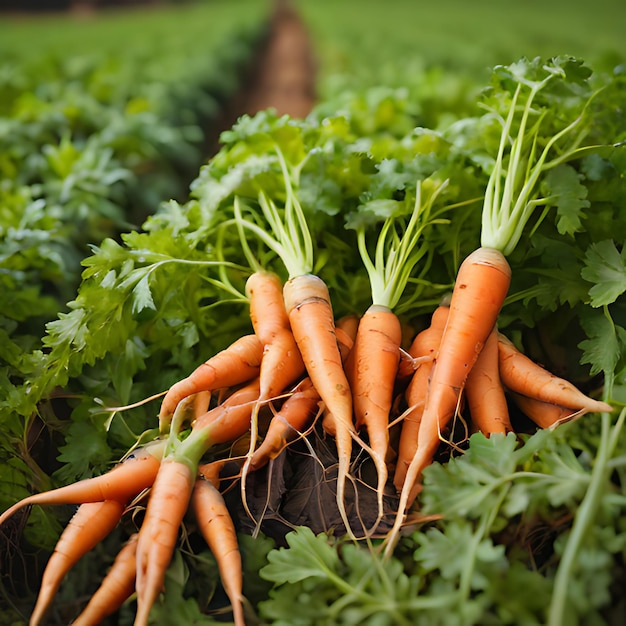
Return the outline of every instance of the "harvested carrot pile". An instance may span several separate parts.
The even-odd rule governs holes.
[[[396,180],[387,199],[373,198],[351,217],[355,248],[312,220],[309,204],[315,204],[314,185],[302,185],[306,167],[314,178],[317,158],[335,139],[328,128],[340,129],[345,120],[321,121],[317,146],[303,151],[303,125],[262,115],[244,120],[197,181],[197,200],[180,220],[203,220],[218,205],[229,210],[211,229],[212,249],[195,248],[186,259],[155,253],[146,237],[132,252],[137,265],[88,270],[133,293],[135,311],[157,311],[150,290],[162,267],[185,266],[206,270],[210,287],[225,296],[206,305],[205,316],[223,301],[247,307],[247,318],[229,344],[170,386],[163,398],[152,435],[110,472],[21,500],[0,516],[2,525],[20,508],[37,504],[80,504],[48,564],[31,624],[41,623],[65,574],[77,560],[111,532],[124,516],[133,512],[137,527],[76,624],[96,623],[136,595],[136,624],[148,624],[183,529],[196,528],[213,552],[236,625],[245,624],[244,578],[236,531],[244,527],[254,536],[279,517],[286,527],[304,525],[370,545],[385,559],[392,559],[404,529],[437,518],[437,510],[422,514],[420,497],[425,472],[432,465],[463,454],[471,434],[494,440],[511,435],[523,418],[549,430],[588,413],[611,413],[613,405],[588,395],[525,355],[508,336],[507,299],[521,300],[517,276],[520,254],[548,227],[567,231],[550,174],[584,156],[601,153],[605,146],[596,144],[592,112],[595,95],[581,89],[581,65],[569,59],[497,69],[485,116],[474,123],[489,135],[495,151],[487,155],[484,192],[476,197],[474,180],[462,191],[470,161],[461,148],[472,140],[468,128],[442,133],[416,132],[412,137],[416,160],[401,173],[391,158],[381,160],[376,167]],[[288,454],[307,456],[312,477],[318,472],[332,499],[318,518],[294,505],[289,521],[284,490],[282,508],[276,508],[268,481],[281,472]],[[327,286],[323,272],[334,264],[352,268],[340,288]],[[547,105],[566,91],[569,97],[563,117],[552,115]],[[453,282],[440,282],[446,254],[457,269]],[[349,312],[345,303],[353,294],[363,309]],[[333,222],[329,206],[321,224]],[[348,158],[362,159],[355,149]]]

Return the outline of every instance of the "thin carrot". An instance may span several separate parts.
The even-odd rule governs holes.
[[[405,482],[407,471],[417,449],[418,434],[430,377],[445,325],[447,321],[449,310],[449,306],[440,306],[433,312],[430,325],[416,336],[409,349],[410,356],[419,361],[419,366],[407,388],[405,395],[408,407],[403,418],[398,447],[398,455],[394,477],[394,485],[399,493]],[[410,498],[411,503],[414,498],[414,494]]]
[[[565,407],[533,398],[509,391],[509,394],[520,410],[538,426],[543,429],[553,429],[562,424],[576,419],[589,412],[585,409],[574,409],[569,407]]]
[[[55,595],[64,577],[80,558],[91,550],[115,528],[122,516],[125,507],[123,503],[113,500],[106,500],[102,502],[93,502],[82,504],[78,509],[65,528],[58,541],[44,571],[37,600],[31,616],[29,624],[33,626],[40,624],[53,601]]]
[[[192,496],[192,504],[200,532],[204,538],[216,560],[220,574],[222,584],[231,602],[235,626],[241,626],[245,625],[242,600],[243,576],[241,556],[238,545],[235,527],[224,500],[218,488],[219,479],[217,485],[210,481],[199,477],[195,483]]]
[[[175,408],[182,399],[202,391],[213,391],[238,385],[248,381],[259,375],[260,368],[263,352],[263,346],[256,335],[252,334],[239,338],[228,347],[212,357],[193,371],[190,375],[174,384],[163,398],[159,414],[159,420],[161,432],[167,431]]]
[[[106,617],[116,612],[133,593],[135,589],[136,567],[136,552],[138,533],[134,533],[120,550],[109,570],[103,579],[100,585],[83,610],[72,623],[72,626],[94,626],[101,623]]]
[[[571,408],[575,410],[583,409],[589,412],[609,412],[613,410],[612,406],[604,402],[592,399],[584,394],[571,383],[549,372],[517,349],[512,342],[500,333],[498,337],[499,363],[501,379],[505,387],[516,393],[546,402]]]
[[[249,429],[251,415],[259,396],[259,379],[257,378],[234,392],[220,404],[197,418],[193,425],[194,432],[203,431],[205,437],[210,441],[209,445],[213,445],[233,441],[244,434]]]
[[[319,409],[320,397],[311,380],[307,376],[283,404],[278,412],[272,417],[267,431],[262,442],[256,449],[250,460],[249,469],[254,471],[262,467],[270,460],[276,458],[289,443],[301,435],[302,431],[310,425]]]
[[[467,378],[465,389],[465,395],[473,428],[487,436],[496,433],[505,434],[512,431],[507,402],[500,376],[498,358],[498,330],[494,327]]]
[[[170,562],[177,542],[180,526],[188,507],[195,479],[197,465],[183,460],[181,455],[163,460],[151,490],[144,519],[140,528],[136,556],[137,564],[136,585],[137,597],[136,626],[147,625],[150,612],[163,586],[166,571]]]
[[[492,248],[480,247],[466,257],[459,269],[450,301],[449,313],[433,368],[418,434],[418,447],[409,467],[399,501],[398,514],[387,539],[386,554],[390,554],[397,538],[410,497],[424,468],[431,463],[449,421],[456,412],[467,377],[495,324],[508,291],[511,275],[510,266],[502,253]]]
[[[124,461],[105,474],[45,492],[31,495],[18,502],[5,511],[0,517],[0,526],[18,510],[26,506],[35,505],[81,504],[91,502],[101,502],[107,500],[114,500],[125,503],[145,489],[153,484],[158,470],[163,449],[163,441],[140,448]]]
[[[336,331],[340,331],[346,335],[353,343],[356,338],[358,327],[360,321],[360,317],[355,314],[348,314],[336,320],[335,327]]]
[[[264,401],[279,395],[286,388],[297,380],[304,373],[304,364],[289,325],[289,320],[285,308],[282,283],[276,274],[263,271],[255,271],[246,281],[246,291],[250,304],[250,317],[256,335],[263,346],[263,352],[260,369],[260,383],[259,400]]]

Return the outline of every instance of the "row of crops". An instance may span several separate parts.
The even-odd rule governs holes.
[[[376,518],[376,484],[366,447],[353,449],[352,468],[357,497],[343,518],[333,485],[338,454],[321,420],[302,428],[308,432],[243,482],[238,478],[246,455],[263,441],[271,411],[262,412],[254,437],[248,429],[202,453],[203,467],[224,467],[220,487],[237,530],[243,571],[243,613],[246,624],[619,624],[626,611],[621,591],[626,573],[624,397],[625,331],[626,79],[619,2],[498,3],[445,0],[427,7],[404,1],[301,0],[294,3],[309,29],[318,61],[318,104],[306,119],[295,120],[266,111],[243,117],[221,135],[221,150],[206,161],[207,147],[225,105],[241,86],[267,29],[270,5],[249,0],[213,1],[83,22],[48,18],[0,25],[0,512],[27,495],[104,474],[129,452],[157,440],[173,451],[190,448],[196,422],[183,415],[168,423],[158,396],[216,353],[253,331],[245,280],[259,267],[287,280],[291,267],[267,238],[277,227],[266,207],[300,207],[312,241],[313,269],[327,284],[336,320],[367,311],[374,293],[358,241],[366,241],[371,255],[385,223],[403,233],[423,199],[434,217],[424,227],[419,258],[397,303],[405,349],[453,287],[460,263],[481,242],[483,200],[502,148],[501,132],[510,111],[523,112],[528,92],[541,83],[529,114],[522,169],[507,184],[528,194],[529,218],[508,258],[513,277],[497,328],[535,361],[615,408],[611,413],[589,413],[552,429],[539,429],[509,398],[512,433],[488,437],[472,433],[472,415],[461,405],[433,464],[424,470],[422,490],[400,537],[390,549],[383,538],[396,519],[398,496],[389,479],[379,533],[361,542],[344,537],[350,523]],[[225,579],[190,510],[146,624],[206,624],[241,622]],[[3,522],[0,537],[0,624],[27,624],[47,561],[74,508],[32,506]],[[110,531],[67,572],[43,623],[68,624],[80,613],[125,541],[141,527],[147,500],[138,497]],[[391,412],[389,467],[393,471],[407,399],[398,391]],[[142,599],[133,594],[104,624],[132,624]],[[515,116],[508,131],[511,144],[522,123]],[[219,407],[220,394],[212,395],[203,408]],[[514,166],[505,156],[503,175]]]

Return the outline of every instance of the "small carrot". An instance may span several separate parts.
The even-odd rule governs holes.
[[[468,376],[465,388],[465,394],[473,428],[487,436],[496,433],[505,434],[512,431],[507,402],[500,376],[498,358],[498,330],[494,327]]]
[[[40,589],[29,623],[32,626],[40,624],[53,601],[55,595],[64,577],[80,558],[90,551],[114,529],[121,518],[125,508],[123,503],[113,500],[106,500],[102,502],[93,502],[82,504],[68,523],[57,543],[44,571]]]
[[[212,357],[193,371],[190,375],[174,384],[168,391],[163,399],[159,414],[159,420],[161,433],[167,431],[175,408],[182,399],[202,391],[213,391],[238,385],[250,380],[259,374],[263,351],[263,347],[257,336],[253,334],[240,337],[228,347]]]
[[[139,534],[136,557],[137,565],[136,583],[137,599],[137,608],[135,622],[137,626],[148,624],[149,614],[163,586],[166,571],[169,565],[177,542],[180,526],[189,504],[197,470],[197,464],[183,459],[182,454],[163,459],[150,493],[145,515]]]
[[[136,567],[136,549],[138,537],[138,533],[134,533],[122,547],[100,585],[83,610],[72,623],[72,626],[94,626],[101,623],[104,619],[118,610],[133,593],[135,589]]]
[[[263,271],[255,271],[246,281],[246,291],[250,304],[250,317],[256,335],[263,346],[263,352],[260,369],[260,385],[259,400],[264,401],[277,396],[300,377],[304,371],[304,365],[290,327],[283,297],[282,283],[276,274]]]
[[[18,502],[5,511],[0,517],[0,525],[18,510],[26,506],[35,505],[81,504],[91,502],[101,502],[107,500],[114,500],[125,503],[145,489],[153,484],[160,464],[164,443],[160,442],[145,446],[139,449],[121,463],[105,474],[45,492],[31,495]]]
[[[280,409],[272,418],[262,443],[257,447],[250,460],[249,469],[254,471],[262,467],[270,460],[276,458],[285,447],[296,438],[301,435],[302,431],[310,425],[319,409],[320,397],[308,376],[301,382],[293,393],[289,396]]]
[[[522,412],[538,426],[543,429],[553,429],[562,424],[576,419],[589,412],[585,409],[574,409],[569,407],[565,407],[526,396],[513,392],[508,392],[514,402]]]
[[[194,510],[199,530],[207,543],[216,560],[223,586],[231,602],[235,626],[243,626],[245,622],[244,617],[242,600],[243,576],[241,556],[238,545],[235,526],[221,494],[218,489],[219,479],[217,484],[199,477],[195,483],[192,495],[192,506]]]
[[[434,361],[448,317],[449,310],[448,306],[439,306],[433,313],[430,325],[416,336],[411,345],[408,352],[410,356],[420,363],[407,388],[405,395],[408,407],[403,418],[398,447],[398,455],[394,477],[394,484],[398,492],[402,490],[406,477],[407,471],[417,449],[418,434],[426,395]],[[414,500],[414,494],[409,500]]]
[[[577,410],[582,409],[588,412],[611,412],[614,408],[607,403],[593,399],[585,395],[571,383],[551,373],[536,363],[517,349],[512,342],[503,335],[498,334],[499,364],[501,379],[506,388],[516,393],[550,403]]]

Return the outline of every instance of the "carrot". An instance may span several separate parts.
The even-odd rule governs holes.
[[[137,565],[136,583],[137,599],[136,625],[147,625],[151,609],[163,586],[166,571],[170,563],[177,540],[180,526],[188,507],[195,479],[197,465],[182,459],[182,455],[176,455],[171,458],[166,458],[162,462],[150,493],[145,515],[139,534],[136,557]]]
[[[309,426],[319,409],[320,396],[308,377],[301,382],[293,393],[283,404],[281,408],[272,418],[262,443],[257,447],[250,460],[249,468],[254,471],[262,467],[270,460],[276,458],[287,445],[301,434],[303,430]]]
[[[73,622],[71,626],[94,626],[119,609],[135,590],[136,566],[136,552],[138,533],[134,533],[120,550],[109,570],[101,582],[100,586],[92,596],[83,610]]]
[[[154,482],[160,463],[160,459],[163,449],[163,441],[140,448],[124,461],[105,474],[45,492],[31,495],[18,502],[5,511],[0,517],[0,526],[18,510],[26,506],[37,505],[81,504],[91,502],[101,502],[107,500],[114,500],[125,503],[148,487]]]
[[[505,434],[513,430],[511,425],[505,393],[500,377],[498,358],[498,332],[494,327],[468,376],[465,390],[465,394],[473,427],[486,436],[496,433]]]
[[[219,352],[197,368],[190,375],[174,384],[168,391],[163,399],[159,414],[160,431],[165,432],[168,428],[175,408],[182,399],[202,391],[214,391],[218,389],[231,387],[248,381],[259,375],[263,351],[263,347],[257,336],[253,334],[241,337],[225,349]]]
[[[199,477],[195,483],[192,496],[192,506],[194,510],[199,530],[207,543],[216,560],[224,588],[231,602],[235,626],[243,626],[245,622],[243,611],[242,597],[243,577],[241,556],[238,545],[235,526],[221,494],[218,489],[219,479],[217,484]]]
[[[577,410],[569,407],[565,407],[512,392],[508,392],[520,410],[538,426],[543,429],[553,429],[562,424],[571,421],[580,417],[588,412],[585,408]]]
[[[304,373],[304,365],[289,325],[289,320],[285,308],[281,281],[277,275],[263,271],[255,271],[246,281],[246,291],[250,304],[250,318],[256,334],[263,347],[263,352],[260,369],[260,385],[259,400],[263,401],[277,396]]]
[[[402,328],[400,320],[395,312],[414,268],[426,253],[426,246],[418,245],[425,229],[430,224],[430,212],[439,193],[448,183],[439,184],[430,195],[423,197],[421,181],[417,183],[414,209],[406,223],[394,216],[388,218],[379,233],[372,260],[366,242],[365,227],[357,228],[357,241],[360,254],[370,280],[372,303],[360,320],[353,349],[346,364],[348,378],[353,394],[354,409],[357,430],[366,427],[370,451],[378,476],[377,492],[378,502],[378,516],[374,524],[373,531],[383,516],[383,499],[388,477],[387,460],[389,445],[389,417],[393,401],[400,358],[400,347],[402,339]]]
[[[378,478],[377,492],[380,516],[383,512],[383,496],[388,474],[386,462],[389,445],[389,417],[400,356],[399,350],[402,332],[399,318],[387,306],[372,304],[361,318],[354,346],[349,358],[354,364],[353,368],[348,368],[350,384],[353,390],[353,401],[357,429],[365,427],[368,434],[372,457],[377,470]],[[375,526],[380,522],[380,517],[375,521]]]
[[[434,363],[419,429],[417,449],[409,467],[400,497],[398,512],[394,525],[388,535],[386,553],[390,554],[399,532],[408,502],[422,471],[432,460],[441,440],[441,435],[456,412],[467,377],[494,326],[509,288],[511,275],[510,266],[502,253],[492,248],[480,247],[465,258],[459,269],[451,297],[448,318]]]
[[[549,372],[522,353],[504,335],[498,334],[498,341],[500,374],[503,383],[506,388],[516,393],[546,402],[563,406],[576,410],[583,409],[587,412],[610,412],[614,409],[607,403],[592,399],[584,394],[571,383]]]
[[[357,434],[352,419],[352,397],[349,384],[345,374],[335,332],[333,313],[327,286],[319,277],[309,274],[291,277],[285,284],[283,289],[286,307],[293,334],[303,359],[308,374],[324,403],[328,413],[322,424],[327,432],[335,438],[338,456],[337,501],[347,532],[351,532],[345,511],[344,496],[346,479],[349,473],[352,449],[352,436]]]
[[[193,425],[193,430],[197,432],[201,431],[208,442],[206,446],[233,441],[244,434],[249,429],[251,415],[259,396],[259,379],[257,378],[234,392],[225,400],[221,404],[198,417]]]
[[[424,402],[435,356],[439,347],[444,328],[447,321],[449,310],[449,306],[439,306],[433,313],[430,325],[416,336],[411,345],[408,352],[410,356],[419,361],[419,365],[409,384],[405,393],[408,407],[403,418],[398,447],[398,455],[394,477],[394,484],[398,492],[402,490],[406,477],[407,471],[417,449],[418,432],[423,412]],[[414,499],[413,495],[410,500]]]
[[[125,507],[123,503],[113,500],[106,500],[102,502],[93,502],[82,504],[71,519],[61,535],[45,568],[38,597],[29,622],[33,626],[41,623],[64,577],[80,558],[92,549],[113,530],[121,518]]]

